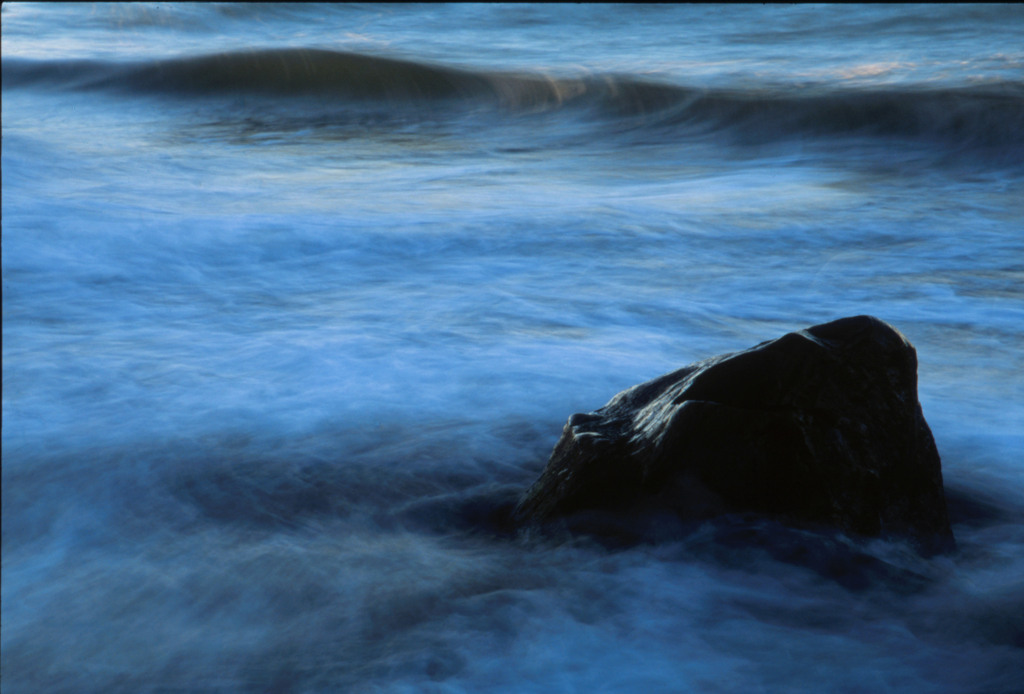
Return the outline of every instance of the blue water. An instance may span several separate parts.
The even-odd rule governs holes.
[[[1016,5],[817,6],[4,4],[2,9],[3,531],[1,680],[5,692],[591,692],[1017,692],[1024,677],[1024,14]],[[486,520],[536,479],[568,415],[598,407],[621,389],[694,361],[841,316],[868,313],[895,324],[918,348],[920,400],[941,452],[958,552],[925,560],[898,543],[847,541],[876,563],[865,580],[842,580],[758,544],[722,543],[714,528],[657,545],[610,549],[589,540],[500,534]]]

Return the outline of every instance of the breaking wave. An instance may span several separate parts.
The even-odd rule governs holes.
[[[3,61],[4,88],[43,88],[67,90],[108,90],[129,94],[155,94],[173,98],[235,98],[247,96],[272,98],[278,106],[290,98],[338,100],[342,104],[368,103],[386,107],[487,104],[515,112],[581,108],[610,119],[633,119],[643,115],[642,127],[703,132],[727,132],[742,142],[763,142],[778,138],[837,136],[926,139],[961,147],[1024,148],[1024,82],[994,82],[956,87],[845,88],[841,86],[727,88],[695,88],[618,75],[556,77],[535,73],[473,71],[412,61],[317,49],[279,49],[237,52],[134,63],[91,61],[40,61],[17,59]]]

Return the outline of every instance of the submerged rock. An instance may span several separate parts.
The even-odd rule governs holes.
[[[587,519],[627,518],[698,519],[734,512],[764,513],[802,524],[833,527],[856,535],[910,538],[926,553],[953,547],[937,448],[917,399],[917,351],[895,328],[874,317],[858,315],[794,332],[743,351],[713,357],[623,391],[597,411],[570,417],[542,475],[521,499],[513,514],[518,522],[543,522],[558,518],[575,518],[574,527],[588,530]]]

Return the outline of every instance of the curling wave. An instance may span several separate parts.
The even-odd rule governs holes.
[[[841,88],[789,88],[707,89],[660,83],[629,76],[605,75],[565,78],[534,74],[464,70],[412,61],[317,49],[281,49],[235,52],[129,64],[94,61],[57,61],[3,60],[4,88],[41,88],[83,90],[113,90],[131,94],[161,94],[166,96],[220,98],[241,95],[265,95],[280,103],[291,97],[314,97],[391,105],[447,102],[484,101],[516,112],[573,107],[595,108],[606,118],[644,117],[643,126],[729,132],[741,140],[767,141],[778,137],[857,136],[936,139],[961,146],[1024,147],[1024,82],[1001,82],[959,87]]]

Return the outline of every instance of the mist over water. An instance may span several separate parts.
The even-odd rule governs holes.
[[[197,4],[67,5],[3,4],[3,460],[2,685],[8,692],[807,691],[1017,692],[1024,675],[1024,355],[1024,61],[1016,6],[815,7],[454,5],[421,7]],[[611,547],[592,538],[510,532],[503,515],[540,472],[567,416],[599,407],[618,391],[691,362],[838,317],[868,313],[896,325],[918,349],[920,401],[940,452],[958,552],[924,559],[904,545],[791,530],[765,518],[730,518],[673,531],[661,543]]]

